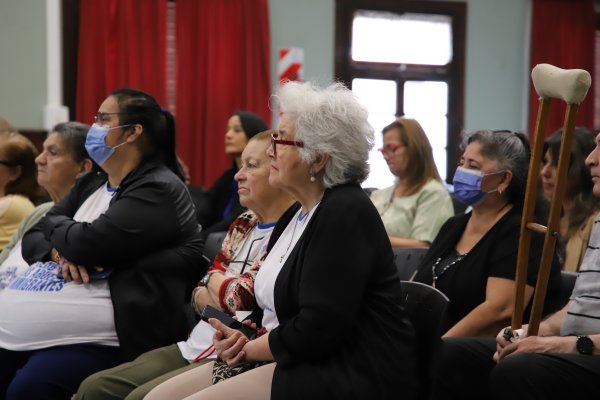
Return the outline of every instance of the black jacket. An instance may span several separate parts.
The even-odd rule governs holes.
[[[233,190],[235,185],[234,177],[238,170],[237,168],[233,167],[224,171],[222,175],[213,183],[212,187],[205,192],[200,194],[196,202],[197,210],[197,218],[202,227],[202,234],[204,239],[210,232],[228,231],[230,225],[240,214],[246,210],[240,203],[239,196],[236,190]],[[229,209],[226,215],[224,214],[229,204]]]
[[[389,399],[393,398],[414,399],[417,384],[415,339],[413,329],[401,305],[400,283],[396,270],[389,240],[379,214],[363,190],[357,185],[347,184],[327,190],[322,200],[277,277],[274,290],[276,312],[280,325],[269,333],[269,345],[277,364],[274,374],[271,395],[273,399]],[[268,245],[272,246],[295,214],[297,207],[292,207],[279,219]]]
[[[51,249],[55,247],[64,258],[76,264],[89,267],[98,266],[113,268],[109,283],[114,308],[116,329],[124,357],[129,359],[149,350],[185,339],[188,331],[184,309],[192,286],[203,273],[201,259],[203,245],[190,196],[183,182],[163,165],[148,163],[139,166],[124,179],[115,194],[107,211],[91,223],[75,222],[72,218],[86,199],[108,180],[104,173],[90,173],[79,179],[68,195],[51,209],[23,238],[22,251],[24,259],[29,263],[49,259]]]

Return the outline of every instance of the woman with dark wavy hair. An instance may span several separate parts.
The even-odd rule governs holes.
[[[585,163],[585,159],[595,147],[595,134],[591,129],[580,127],[575,127],[569,166],[566,192],[562,202],[562,213],[560,224],[559,257],[564,270],[574,272],[578,271],[587,247],[595,216],[600,209],[600,200],[592,193],[593,183],[590,178],[590,169]],[[544,155],[542,167],[540,174],[543,195],[547,200],[551,199],[557,179],[557,166],[560,148],[562,141],[562,128],[552,134],[544,143]]]

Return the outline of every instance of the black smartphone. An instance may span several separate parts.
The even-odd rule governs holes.
[[[235,329],[241,331],[244,335],[250,339],[255,339],[257,332],[257,330],[245,325],[239,321],[234,319],[228,314],[209,305],[206,305],[203,310],[201,315],[201,319],[207,322],[209,318],[214,318],[218,320],[230,328]]]
[[[112,268],[105,268],[104,267],[102,271],[99,271],[93,268],[89,268],[91,269],[88,269],[88,273],[90,280],[99,280],[108,279],[113,270]]]
[[[101,280],[108,279],[113,270],[113,268],[105,268],[101,271],[99,271],[93,268],[89,268],[91,269],[87,269],[90,281]],[[62,274],[62,266],[59,265],[57,268],[57,277],[61,279],[63,279],[64,278]]]

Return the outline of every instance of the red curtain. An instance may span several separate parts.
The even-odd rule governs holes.
[[[224,136],[228,119],[237,109],[254,112],[270,122],[269,98],[271,90],[270,69],[270,38],[267,0],[176,0],[176,11],[177,75],[176,106],[178,141],[178,153],[190,170],[192,183],[208,186],[233,162],[224,154]]]
[[[594,70],[596,19],[593,0],[532,0],[531,52],[531,68],[540,63],[549,63],[561,68],[568,69],[578,68],[586,70],[592,74]],[[585,100],[580,104],[576,122],[577,126],[583,126],[594,128],[594,94],[591,87]],[[547,136],[555,130],[562,127],[566,106],[564,102],[553,101],[549,115]],[[539,105],[538,95],[531,84],[530,107],[530,119],[529,123],[531,135],[534,133],[535,121]]]
[[[166,106],[166,0],[80,0],[80,22],[76,106],[76,119],[82,122],[91,123],[98,108],[109,92],[117,88],[127,86],[143,90],[154,96],[160,104]]]

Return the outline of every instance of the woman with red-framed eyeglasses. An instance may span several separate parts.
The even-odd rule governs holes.
[[[368,112],[349,89],[338,83],[322,89],[311,83],[290,82],[283,85],[276,99],[281,112],[277,135],[273,135],[267,153],[270,158],[269,184],[286,192],[297,201],[279,220],[269,241],[268,252],[254,283],[256,306],[251,320],[262,327],[261,336],[248,338],[240,331],[229,327],[214,319],[208,321],[217,330],[212,341],[220,360],[181,374],[158,386],[146,395],[145,400],[172,399],[224,399],[228,398],[263,399],[333,399],[364,398],[389,399],[397,397],[397,388],[402,387],[402,399],[416,399],[418,390],[416,342],[413,329],[402,306],[399,281],[393,259],[393,254],[385,229],[377,211],[360,185],[369,173],[368,156],[374,141],[373,129],[368,122]]]
[[[446,220],[454,215],[453,205],[448,192],[443,184],[434,161],[430,143],[420,124],[415,119],[399,118],[383,129],[383,147],[379,149],[388,165],[390,171],[396,178],[395,185],[373,192],[371,198],[381,216],[393,247],[425,247],[429,246]]]

